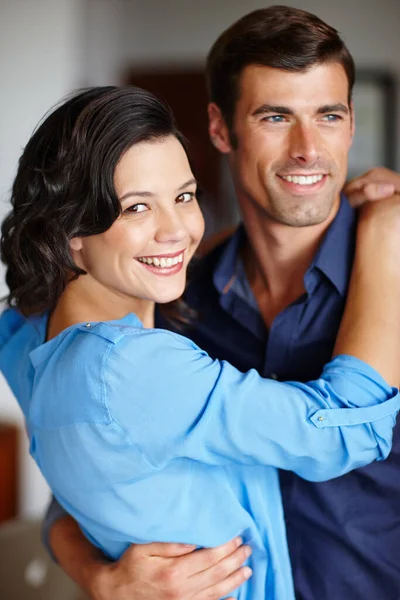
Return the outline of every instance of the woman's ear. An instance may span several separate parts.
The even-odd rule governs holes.
[[[82,238],[80,237],[74,237],[69,241],[70,249],[76,251],[80,251],[82,248]]]

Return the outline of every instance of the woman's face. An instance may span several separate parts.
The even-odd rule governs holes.
[[[121,203],[122,214],[107,231],[101,234],[71,239],[71,247],[74,260],[87,271],[85,286],[89,284],[99,295],[104,291],[106,297],[124,301],[135,298],[160,303],[169,302],[181,296],[185,288],[187,267],[204,233],[204,222],[196,197],[196,183],[183,147],[173,135],[163,139],[139,143],[133,146],[122,156],[115,170],[114,179],[115,190]]]

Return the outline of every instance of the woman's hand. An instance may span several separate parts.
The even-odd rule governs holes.
[[[351,205],[355,207],[362,205],[365,201],[373,201],[388,198],[400,192],[400,174],[384,167],[376,167],[355,178],[346,184],[343,191],[348,198]]]

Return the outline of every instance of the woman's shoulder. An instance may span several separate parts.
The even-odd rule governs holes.
[[[148,353],[153,353],[159,350],[173,352],[187,350],[195,353],[208,354],[202,350],[190,339],[178,333],[162,328],[144,328],[139,319],[134,314],[130,314],[123,318],[118,320],[81,324],[81,330],[99,337],[108,342],[113,347],[114,353],[118,356],[136,356],[136,363],[138,358],[136,351],[143,356]]]
[[[93,333],[103,336],[111,342],[110,353],[110,362],[116,362],[123,370],[127,362],[135,366],[135,370],[141,365],[146,369],[152,367],[159,373],[171,368],[194,360],[205,359],[210,360],[208,354],[200,348],[190,339],[185,336],[169,330],[160,328],[146,328],[131,326],[116,327],[115,325],[103,324],[97,324]]]
[[[149,385],[149,377],[157,379],[160,383],[174,373],[187,371],[190,363],[198,363],[199,358],[208,356],[189,339],[168,330],[143,328],[140,322],[134,314],[114,321],[95,321],[76,324],[66,329],[54,338],[34,349],[30,354],[30,359],[35,371],[35,382],[34,395],[36,399],[47,397],[46,402],[51,404],[54,400],[57,417],[51,416],[51,424],[56,420],[59,425],[78,420],[105,422],[109,417],[108,401],[118,393],[125,395],[135,384],[140,386]],[[43,426],[44,413],[40,413],[40,420]],[[45,411],[49,416],[53,411]]]
[[[123,318],[111,321],[94,321],[78,323],[67,328],[49,341],[38,344],[30,354],[31,361],[36,370],[40,370],[41,366],[62,361],[64,370],[77,364],[84,372],[88,361],[93,365],[106,365],[106,356],[110,354],[119,359],[129,358],[134,359],[137,365],[141,358],[145,359],[149,353],[154,355],[157,351],[168,352],[169,357],[176,351],[188,350],[195,353],[206,355],[194,342],[184,336],[165,329],[155,328],[144,328],[138,318],[132,313]]]

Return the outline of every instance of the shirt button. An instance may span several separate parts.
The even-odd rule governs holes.
[[[318,421],[323,421],[326,419],[322,416],[319,416],[318,419]]]
[[[86,323],[85,327],[88,328],[92,327],[91,326],[91,323]]]
[[[275,373],[271,373],[270,376],[270,378],[274,380],[278,380],[278,375]]]

